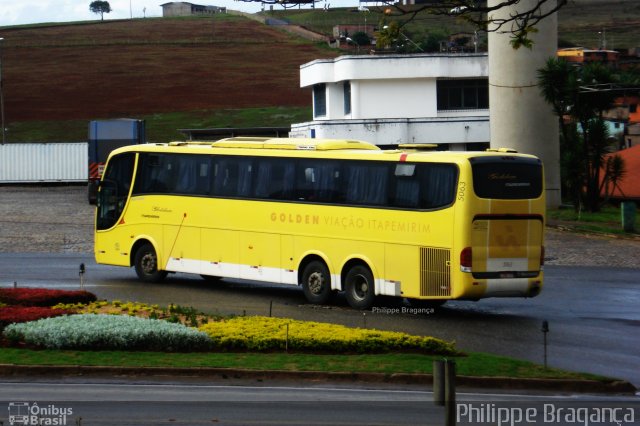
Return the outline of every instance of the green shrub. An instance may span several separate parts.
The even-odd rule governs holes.
[[[221,321],[211,322],[198,328],[210,336],[216,349],[228,351],[269,351],[289,349],[293,351],[339,353],[376,353],[398,351],[403,352],[416,352],[438,355],[459,355],[453,344],[431,337],[414,336],[405,333],[351,328],[339,325],[254,316],[256,317],[237,317]]]
[[[61,317],[49,318],[18,324],[9,325],[4,331],[4,336],[13,341],[23,341],[28,344],[51,349],[131,350],[176,351],[192,351],[209,349],[211,345],[211,339],[203,332],[178,324],[169,323],[165,321],[125,315],[83,314]]]

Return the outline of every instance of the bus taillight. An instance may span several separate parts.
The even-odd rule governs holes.
[[[472,270],[472,248],[470,247],[466,247],[461,251],[460,256],[460,267],[462,272],[471,272]]]

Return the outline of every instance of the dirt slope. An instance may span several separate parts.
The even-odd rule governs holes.
[[[5,112],[7,121],[90,119],[97,117],[118,117],[172,111],[188,111],[200,109],[258,107],[263,106],[307,106],[310,101],[309,92],[299,88],[299,65],[318,58],[336,56],[332,52],[294,38],[288,34],[241,17],[221,16],[216,18],[182,19],[144,19],[77,25],[54,26],[43,28],[0,28],[0,37],[4,37],[3,62]]]

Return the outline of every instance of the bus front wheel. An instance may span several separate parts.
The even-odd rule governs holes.
[[[311,261],[304,269],[302,277],[302,286],[305,297],[310,303],[317,304],[326,304],[329,300],[331,296],[331,282],[330,273],[327,267],[323,262],[317,261]]]
[[[151,244],[146,243],[138,248],[135,255],[134,264],[136,273],[139,278],[140,279],[145,282],[160,282],[166,277],[167,272],[158,269],[158,259],[155,250]]]
[[[370,308],[373,304],[375,297],[375,289],[373,276],[370,270],[366,266],[358,265],[350,269],[345,278],[345,295],[348,302],[351,307],[362,310]]]

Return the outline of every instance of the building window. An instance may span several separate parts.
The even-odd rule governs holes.
[[[313,97],[314,113],[314,117],[321,117],[326,116],[326,86],[323,82],[323,84],[317,84],[313,86]]]
[[[349,81],[345,82],[344,82],[343,86],[344,106],[344,114],[346,115],[351,114],[351,86]]]
[[[637,111],[637,104],[631,104],[629,107],[629,112],[632,113],[636,113]]]
[[[437,98],[438,110],[454,110],[477,109],[489,109],[488,79],[463,79],[437,80]]]

